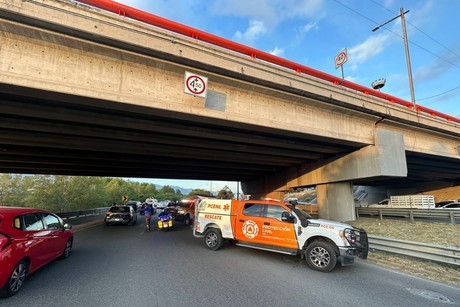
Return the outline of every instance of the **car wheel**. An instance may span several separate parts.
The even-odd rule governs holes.
[[[215,251],[221,248],[223,244],[223,239],[220,230],[215,228],[210,228],[205,232],[204,239],[206,247],[211,250]]]
[[[72,250],[73,240],[70,238],[69,238],[66,243],[63,253],[61,257],[63,259],[65,259],[69,257]]]
[[[318,271],[325,272],[329,272],[336,266],[337,260],[337,256],[334,249],[330,243],[323,241],[313,241],[306,249],[305,254],[305,258],[308,266],[312,269]]]
[[[3,290],[2,296],[7,297],[15,295],[20,290],[24,283],[28,270],[28,266],[26,262],[27,261],[21,260],[14,269],[10,276],[9,277],[4,289]]]
[[[189,226],[190,226],[191,221],[190,216],[186,215],[184,218],[184,222],[183,220],[184,225]]]

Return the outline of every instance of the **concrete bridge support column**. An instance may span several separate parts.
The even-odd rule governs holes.
[[[317,202],[319,206],[319,217],[340,221],[349,221],[355,219],[354,204],[352,182],[365,178],[369,179],[374,178],[407,177],[407,165],[405,153],[404,137],[402,133],[385,129],[375,128],[375,145],[368,145],[356,151],[325,164],[322,160],[319,165],[312,164],[298,166],[272,176],[255,179],[241,184],[244,192],[252,195],[251,199],[260,199],[260,197],[270,197],[282,200],[285,192],[292,188],[307,186],[316,186],[317,192]]]
[[[283,201],[284,197],[285,191],[279,189],[279,186],[284,186],[286,181],[281,175],[277,177],[261,178],[247,182],[241,182],[243,194],[250,195],[250,199],[259,200],[265,198],[271,198]],[[276,182],[281,179],[282,183]]]
[[[319,216],[322,218],[327,219],[344,222],[345,221],[350,221],[355,219],[355,214],[353,192],[353,186],[351,182],[342,182],[336,183],[321,184],[316,186],[318,209]]]

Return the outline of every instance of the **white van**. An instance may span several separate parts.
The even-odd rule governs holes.
[[[153,198],[148,198],[145,200],[145,204],[146,203],[150,205],[152,205],[153,208],[157,208],[158,204],[158,200]]]

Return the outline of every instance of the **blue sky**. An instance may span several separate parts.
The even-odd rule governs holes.
[[[416,103],[425,107],[460,118],[460,35],[457,29],[460,24],[458,13],[460,9],[460,1],[456,0],[307,0],[163,0],[148,1],[142,0],[119,0],[119,2],[151,13],[255,48],[336,76],[341,77],[341,70],[335,68],[334,58],[343,49],[347,48],[348,60],[344,65],[344,75],[347,80],[370,87],[372,82],[381,78],[386,78],[386,85],[381,91],[411,102],[411,98],[401,22],[401,17],[372,33],[374,28],[399,15],[401,7],[410,12],[405,15]]]

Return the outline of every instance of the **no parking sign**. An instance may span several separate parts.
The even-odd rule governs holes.
[[[185,72],[184,92],[192,95],[201,97],[206,98],[208,77],[201,76],[190,72]]]

